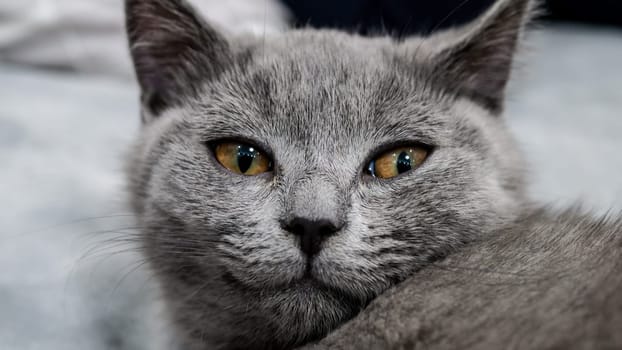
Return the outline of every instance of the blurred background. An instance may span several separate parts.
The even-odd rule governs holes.
[[[153,282],[130,243],[136,228],[125,206],[123,182],[123,155],[139,129],[138,92],[133,77],[124,37],[122,0],[0,0],[0,198],[3,205],[0,215],[0,349],[173,349]],[[527,37],[508,91],[507,121],[529,161],[532,197],[560,208],[577,202],[598,213],[619,212],[622,207],[622,4],[619,0],[549,0],[544,17]],[[490,0],[331,0],[193,0],[194,4],[217,26],[233,35],[248,32],[268,36],[292,26],[334,27],[364,34],[386,32],[398,37],[428,32],[469,21],[494,1]]]

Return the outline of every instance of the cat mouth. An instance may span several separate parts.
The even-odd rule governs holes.
[[[359,297],[345,288],[328,284],[311,274],[306,274],[291,283],[283,290],[295,293],[302,292],[306,294],[310,292],[317,294],[329,295],[333,298],[344,301],[348,301],[348,303],[359,304],[363,302]]]
[[[342,300],[349,300],[358,304],[368,299],[361,294],[359,289],[353,288],[346,283],[342,283],[332,278],[327,278],[318,269],[315,259],[308,259],[300,269],[297,276],[288,276],[291,278],[284,278],[284,276],[263,276],[263,283],[255,283],[232,271],[225,267],[226,273],[222,275],[224,280],[242,290],[243,289],[256,292],[261,291],[280,294],[286,293],[305,294],[310,293],[317,294],[321,294]]]
[[[338,296],[345,299],[354,299],[359,300],[360,296],[352,291],[345,285],[340,285],[328,282],[322,279],[322,278],[318,273],[314,271],[312,260],[308,260],[304,275],[288,284],[288,287],[295,289],[302,287],[305,289],[315,289],[323,293],[329,293],[334,296]]]
[[[303,275],[299,279],[295,281],[296,284],[296,282],[304,284],[316,284],[320,286],[325,287],[325,283],[323,282],[313,274],[312,269],[311,263],[307,263],[307,266]]]

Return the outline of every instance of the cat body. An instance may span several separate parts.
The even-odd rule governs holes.
[[[428,266],[372,302],[369,307],[353,320],[310,349],[595,349],[618,349],[622,347],[622,223],[621,217],[595,219],[575,208],[561,212],[544,208],[536,208],[526,211],[510,225],[467,246],[443,260]]]
[[[522,160],[502,120],[504,90],[523,27],[534,7],[529,0],[501,0],[472,24],[425,37],[396,42],[388,38],[366,38],[334,31],[299,30],[265,38],[228,40],[202,20],[186,2],[179,0],[126,0],[129,45],[141,87],[143,128],[129,164],[131,202],[142,230],[141,242],[145,253],[162,286],[163,297],[186,349],[287,349],[320,339],[364,310],[351,325],[337,331],[336,335],[368,327],[361,320],[380,317],[368,304],[381,294],[376,303],[400,301],[396,289],[407,288],[402,302],[409,303],[409,289],[419,277],[400,283],[419,270],[425,277],[436,269],[425,267],[490,237],[497,238],[506,230],[532,209],[525,195]],[[379,170],[396,173],[385,178]],[[226,150],[236,149],[233,159]],[[419,306],[414,298],[411,310]]]

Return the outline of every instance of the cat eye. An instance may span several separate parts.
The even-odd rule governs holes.
[[[393,178],[399,175],[413,170],[419,167],[424,162],[428,155],[428,151],[426,148],[419,146],[409,146],[407,147],[399,147],[383,153],[370,162],[366,170],[368,174],[376,178],[387,179]]]
[[[273,166],[270,158],[256,147],[248,144],[237,142],[223,142],[216,145],[214,149],[215,156],[218,162],[227,169],[235,173],[251,176],[260,174],[272,171]]]

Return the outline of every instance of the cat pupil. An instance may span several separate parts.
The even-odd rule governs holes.
[[[256,151],[253,147],[245,146],[239,146],[238,149],[237,160],[239,169],[242,173],[246,173],[250,168],[254,160],[256,155]]]
[[[412,170],[411,158],[409,154],[406,152],[401,152],[398,157],[396,166],[399,174]]]
[[[368,173],[372,175],[374,177],[376,177],[375,166],[375,160],[374,160],[372,161],[371,161],[367,169]]]

